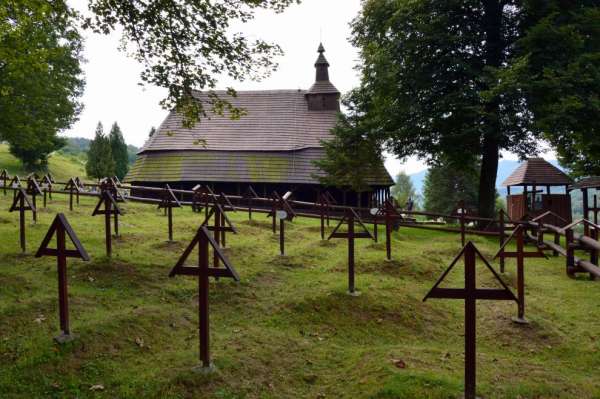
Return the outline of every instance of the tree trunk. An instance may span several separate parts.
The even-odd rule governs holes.
[[[485,106],[485,123],[486,127],[482,144],[482,156],[479,195],[479,216],[484,217],[494,217],[496,189],[495,185],[497,174],[499,151],[499,138],[502,134],[499,118],[499,102],[495,99],[491,99]],[[487,65],[491,67],[497,67],[501,66],[503,56],[504,44],[501,31],[502,25],[502,3],[498,0],[481,0],[484,7],[484,28],[486,33],[485,56]]]
[[[495,213],[496,183],[499,153],[499,146],[495,138],[490,136],[484,138],[481,166],[479,189],[479,216],[493,218]]]

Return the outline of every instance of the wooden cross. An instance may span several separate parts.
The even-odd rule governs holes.
[[[458,206],[453,213],[454,214],[458,214],[459,216],[460,227],[461,239],[461,243],[464,248],[466,241],[465,219],[466,213],[467,211],[465,207],[464,201],[461,200],[458,205]]]
[[[463,299],[465,304],[465,377],[465,399],[476,399],[476,300],[513,300],[519,302],[512,292],[482,255],[473,243],[469,241],[444,272],[424,298],[423,302],[430,298],[453,299]],[[481,260],[503,288],[477,288],[476,277],[476,267],[477,257]],[[439,286],[461,258],[464,258],[464,288],[440,288]]]
[[[111,215],[121,215],[123,214],[109,189],[102,189],[100,193],[100,198],[91,216],[101,215],[105,215],[105,236],[106,254],[109,258],[112,253],[111,217]],[[104,209],[100,208],[104,205]]]
[[[11,180],[9,183],[10,188],[14,189],[13,190],[13,199],[16,197],[17,193],[17,189],[23,187],[23,186],[20,179],[18,175],[15,175]]]
[[[320,220],[320,227],[321,239],[325,241],[325,221],[328,227],[330,223],[330,211],[332,203],[330,199],[331,195],[327,192],[319,192],[317,198],[316,206],[317,206],[319,210]]]
[[[192,197],[192,210],[195,212],[200,212],[204,207],[205,213],[205,218],[208,214],[209,210],[210,197],[209,199],[209,192],[210,188],[207,186],[203,186],[199,184],[192,189],[194,193]]]
[[[388,261],[391,260],[391,239],[394,220],[398,220],[403,218],[398,212],[392,200],[387,199],[383,204],[376,216],[382,216],[385,221],[386,243],[386,258]],[[375,223],[375,230],[377,229],[377,225]]]
[[[517,286],[518,308],[518,316],[512,319],[515,323],[522,324],[529,324],[525,317],[525,291],[524,258],[546,258],[545,254],[537,247],[535,252],[524,252],[525,238],[525,227],[522,225],[518,225],[513,231],[509,237],[504,242],[498,252],[494,257],[494,259],[499,258],[503,260],[506,258],[516,258],[517,262]],[[506,251],[506,247],[512,240],[516,240],[516,252],[510,252]]]
[[[25,223],[25,211],[30,210],[36,213],[36,209],[32,202],[29,199],[25,191],[22,187],[15,188],[15,196],[12,204],[9,210],[9,212],[19,211],[20,241],[20,245],[23,253],[27,252],[26,251],[26,246]]]
[[[50,256],[57,257],[58,285],[59,313],[61,334],[54,339],[61,344],[72,340],[74,337],[71,333],[69,323],[68,291],[66,261],[67,257],[78,258],[88,262],[90,258],[77,236],[65,217],[63,213],[58,213],[41,243],[35,257]],[[76,249],[72,250],[66,248],[66,239],[67,235]],[[56,249],[47,248],[54,235],[56,235]]]
[[[79,196],[80,187],[78,184],[76,179],[72,177],[69,180],[65,186],[64,189],[69,191],[69,210],[73,212],[73,194],[77,192],[77,200]],[[78,200],[77,201],[79,204]]]
[[[180,209],[181,204],[167,183],[161,195],[161,201],[158,206],[158,209],[165,209],[167,213],[168,219],[168,241],[173,243],[173,233],[172,212],[172,208],[176,207]]]
[[[43,192],[43,205],[45,209],[47,202],[47,197],[48,195],[51,200],[52,198],[52,186],[53,182],[50,177],[47,173],[41,180]]]
[[[7,190],[6,190],[9,177],[8,173],[6,169],[3,169],[0,173],[0,178],[3,189],[4,195],[8,194],[7,193]]]
[[[169,274],[169,277],[180,275],[198,276],[199,329],[200,365],[202,370],[212,370],[210,351],[209,316],[209,278],[232,278],[236,281],[239,281],[239,276],[223,252],[218,244],[209,232],[208,227],[204,225],[200,227],[195,236]],[[198,267],[185,266],[184,264],[196,245],[198,245]],[[211,246],[215,257],[219,259],[226,268],[209,267],[209,247]]]
[[[347,208],[345,214],[328,238],[328,240],[332,238],[347,238],[348,242],[348,284],[349,288],[348,291],[350,295],[357,295],[355,288],[355,271],[354,240],[361,238],[373,238],[371,234],[353,208]],[[338,232],[339,229],[345,221],[347,225],[347,232]],[[355,232],[355,221],[362,227],[363,232]]]
[[[237,231],[236,229],[227,216],[221,204],[217,202],[215,202],[211,210],[203,222],[201,226],[205,226],[208,230],[213,232],[215,242],[220,246],[225,247],[226,237],[226,232],[231,232],[237,235]],[[215,253],[214,260],[214,267],[218,267],[219,259]],[[214,218],[214,225],[210,227],[209,223],[211,218]]]
[[[243,196],[247,201],[248,213],[248,217],[250,221],[252,218],[252,209],[253,201],[254,199],[259,198],[258,194],[256,193],[252,186],[248,186],[248,187]]]
[[[272,218],[272,230],[274,235],[277,231],[277,211],[282,210],[286,211],[287,215],[287,220],[292,221],[296,214],[295,212],[287,200],[291,194],[290,192],[286,193],[283,197],[279,195],[276,191],[273,191],[271,198],[272,209],[266,216]]]
[[[33,175],[28,178],[27,183],[26,193],[31,196],[32,200],[33,208],[37,208],[36,200],[36,196],[43,194],[41,189],[35,177]],[[35,209],[32,213],[33,215],[33,220],[35,224],[37,221],[37,212]]]

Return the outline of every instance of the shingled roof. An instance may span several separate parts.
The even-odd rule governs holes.
[[[600,176],[593,176],[585,178],[584,178],[575,183],[572,187],[573,189],[594,188],[600,188]]]
[[[236,107],[244,109],[245,113],[239,120],[233,120],[226,116],[220,116],[209,113],[209,119],[203,119],[191,129],[182,127],[182,116],[172,111],[155,134],[151,137],[142,149],[140,154],[150,151],[165,150],[192,150],[255,151],[289,151],[310,148],[321,147],[320,140],[330,138],[330,130],[335,124],[338,111],[309,111],[305,98],[306,91],[298,90],[278,90],[276,91],[238,91],[236,97],[231,97],[225,92],[216,92],[216,94],[229,101]],[[208,93],[195,92],[195,96],[203,101],[208,99]],[[205,140],[205,147],[199,140]]]
[[[231,152],[227,151],[156,151],[140,154],[127,176],[127,181],[141,181],[164,182],[178,181],[197,182],[233,182],[266,183],[319,184],[318,177],[324,174],[313,162],[324,157],[324,150],[320,148],[311,148],[297,151],[276,151],[264,152],[242,151]],[[382,164],[368,179],[370,184],[384,186],[394,183]]]
[[[562,171],[542,158],[530,158],[523,163],[501,184],[505,186],[534,185],[569,185],[574,181]]]

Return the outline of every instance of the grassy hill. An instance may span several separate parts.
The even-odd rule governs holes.
[[[49,157],[49,170],[56,179],[62,181],[74,176],[85,177],[85,165],[81,158],[77,156],[58,153],[55,153]],[[11,176],[17,174],[22,177],[28,174],[23,168],[21,162],[9,153],[8,145],[4,144],[0,144],[0,170],[5,169],[8,171]]]
[[[18,245],[18,214],[7,212],[11,195],[0,197],[0,398],[411,398],[460,398],[463,375],[463,304],[456,300],[421,300],[460,248],[458,235],[404,228],[393,235],[393,262],[384,262],[384,244],[358,239],[356,287],[363,293],[357,297],[347,296],[346,241],[320,242],[317,221],[299,217],[286,227],[288,257],[278,257],[278,239],[270,231],[269,219],[255,213],[253,223],[241,212],[230,214],[240,233],[228,236],[226,252],[242,278],[239,284],[223,278],[210,284],[212,356],[218,372],[210,375],[196,374],[190,369],[198,363],[198,334],[197,281],[192,277],[168,278],[168,273],[192,237],[203,217],[187,209],[174,209],[175,243],[166,243],[167,220],[155,206],[129,203],[123,205],[127,212],[121,220],[122,237],[115,241],[113,260],[104,258],[103,217],[90,217],[95,200],[83,197],[81,206],[69,213],[66,196],[56,195],[49,208],[40,211],[38,225],[27,224],[28,254],[21,256]],[[485,398],[599,398],[600,319],[596,317],[600,295],[597,282],[566,278],[563,258],[526,260],[527,316],[532,323],[521,327],[510,322],[517,310],[513,302],[481,301],[478,305],[478,391]],[[52,337],[58,335],[56,259],[32,257],[56,212],[64,211],[93,261],[68,260],[71,328],[80,338],[64,346],[53,344]],[[491,257],[499,246],[495,240],[472,237],[485,256]],[[504,278],[511,287],[515,287],[515,263],[509,261]],[[460,266],[449,275],[448,286],[462,287]],[[480,273],[479,282],[488,287],[492,282],[488,274]]]

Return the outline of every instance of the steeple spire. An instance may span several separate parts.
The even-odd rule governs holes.
[[[324,55],[325,49],[322,43],[320,43],[318,49],[319,55],[314,65],[316,70],[316,81],[306,94],[307,97],[309,110],[339,110],[339,99],[340,93],[330,81],[329,76],[328,69],[330,65]]]
[[[324,44],[320,43],[318,49],[319,55],[315,63],[316,73],[316,81],[329,81],[328,69],[330,65],[324,55],[325,50],[323,45]]]

